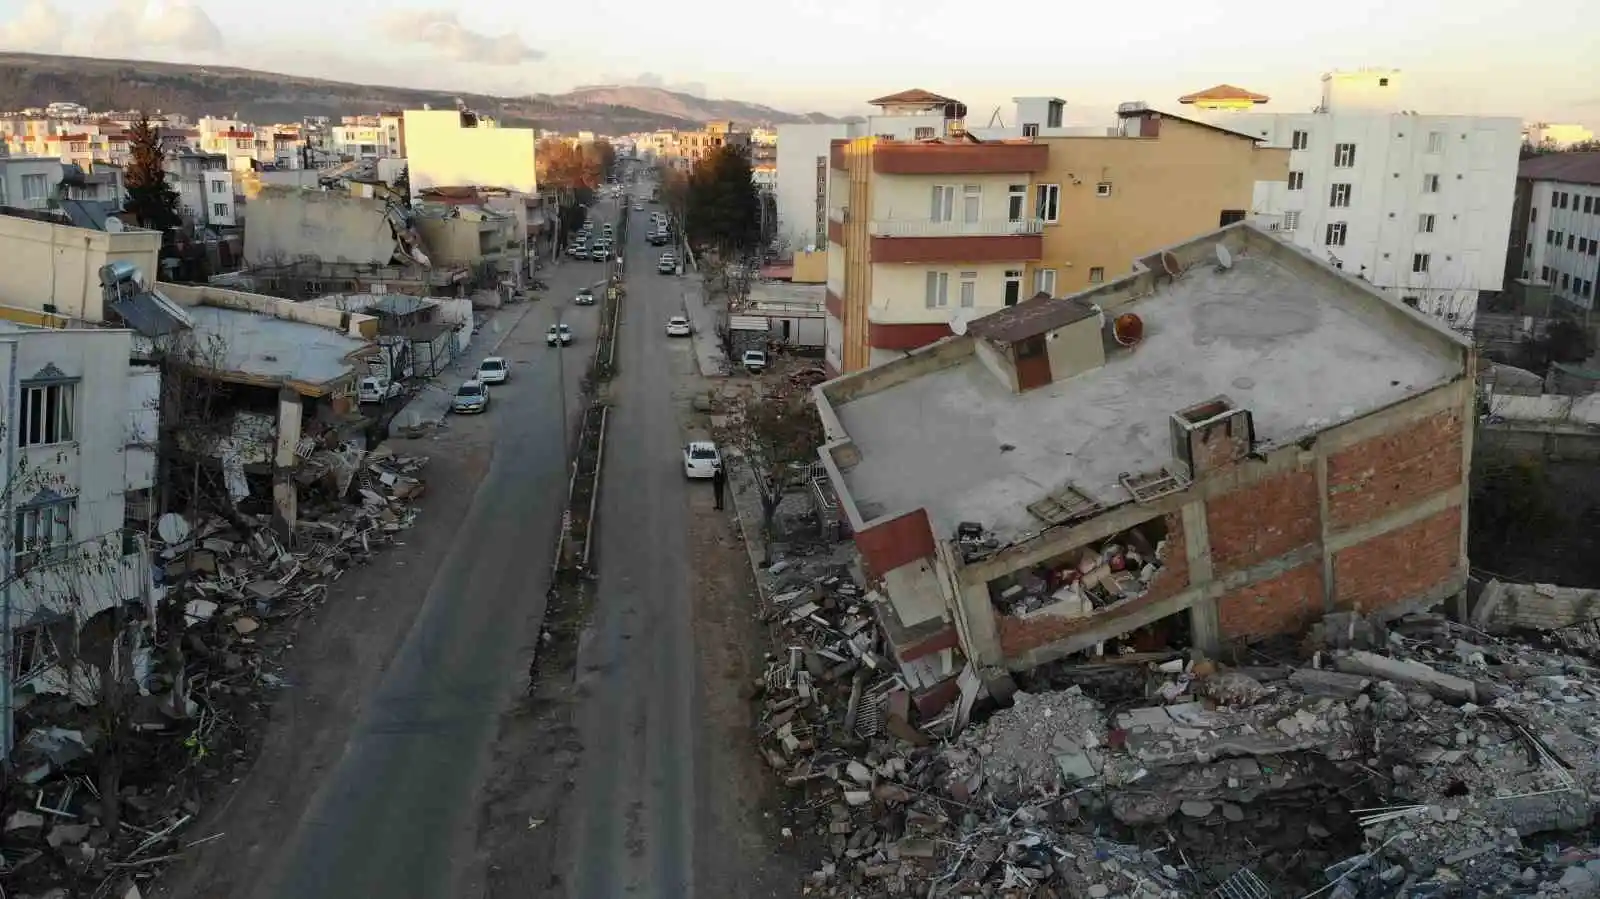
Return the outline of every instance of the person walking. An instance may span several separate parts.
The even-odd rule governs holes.
[[[724,509],[724,495],[726,483],[726,476],[724,468],[720,466],[714,472],[712,479],[712,485],[714,493],[715,509],[720,510]]]

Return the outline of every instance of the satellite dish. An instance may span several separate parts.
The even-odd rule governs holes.
[[[180,514],[168,512],[158,519],[156,530],[157,535],[165,544],[172,545],[181,543],[188,539],[191,529],[187,521]]]
[[[966,310],[958,310],[953,314],[948,326],[954,335],[963,335],[967,333],[968,325],[971,313]]]
[[[1171,277],[1176,278],[1181,275],[1183,270],[1180,262],[1176,256],[1170,252],[1163,252],[1161,255],[1161,260],[1164,271]]]
[[[1233,264],[1232,254],[1225,245],[1218,243],[1215,247],[1215,254],[1218,265],[1220,269],[1225,270],[1230,269]]]
[[[1112,329],[1114,338],[1120,345],[1131,348],[1142,341],[1144,327],[1141,318],[1135,313],[1124,313],[1114,320]]]
[[[105,222],[105,231],[109,233],[122,233],[125,229],[125,225],[121,220],[114,217],[108,217]]]

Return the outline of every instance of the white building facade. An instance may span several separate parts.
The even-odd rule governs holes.
[[[229,169],[227,156],[219,154],[207,154],[185,151],[167,155],[167,181],[179,195],[180,212],[189,217],[196,225],[215,227],[235,226],[239,223],[236,192],[235,173]]]
[[[775,189],[779,237],[792,250],[799,251],[811,246],[824,250],[827,246],[827,207],[826,196],[829,174],[830,141],[851,136],[848,123],[827,124],[785,124],[777,127]]]
[[[536,154],[537,132],[528,128],[502,128],[492,119],[463,110],[406,110],[402,122],[412,200],[416,200],[426,188],[475,186],[497,188],[537,196]]]
[[[1600,280],[1600,154],[1565,154],[1528,159],[1521,167],[1528,195],[1521,277],[1547,283],[1554,297],[1584,310],[1595,309],[1596,282]]]
[[[1393,70],[1365,70],[1324,75],[1322,105],[1312,113],[1211,113],[1206,119],[1291,151],[1288,181],[1257,183],[1253,213],[1260,224],[1320,257],[1464,331],[1471,328],[1480,291],[1502,290],[1521,139],[1521,122],[1518,118],[1418,114],[1400,109],[1400,73]]]

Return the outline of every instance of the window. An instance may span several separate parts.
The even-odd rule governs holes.
[[[22,393],[21,424],[18,435],[18,445],[25,447],[70,442],[73,438],[73,415],[74,383],[61,383],[24,387]]]
[[[224,181],[218,180],[211,182],[211,193],[216,194],[225,194],[227,191],[227,183]]]
[[[1583,202],[1583,212],[1587,214],[1593,212],[1592,206],[1593,196],[1585,196]]]
[[[1556,233],[1554,229],[1547,229],[1547,235],[1546,239],[1547,245],[1552,245],[1556,243]]]
[[[1534,206],[1531,210],[1530,217],[1530,222],[1537,223],[1538,219],[1538,207]]]
[[[976,302],[977,272],[973,271],[960,272],[959,299],[960,306],[967,308],[973,308]]]
[[[1413,254],[1413,265],[1412,269],[1413,273],[1428,273],[1430,264],[1430,254],[1423,253]]]
[[[1094,284],[1104,283],[1105,272],[1103,267],[1091,267],[1089,274],[1089,283]]]
[[[1435,215],[1430,213],[1424,213],[1419,216],[1418,233],[1434,233],[1435,229]]]
[[[1004,306],[1016,305],[1020,300],[1021,288],[1023,276],[1023,270],[1006,270],[1004,276]]]
[[[1431,154],[1437,154],[1442,152],[1443,146],[1443,136],[1442,132],[1429,132],[1427,140],[1427,152]]]
[[[1550,270],[1548,266],[1541,266],[1541,281],[1547,283],[1550,281]]]
[[[212,204],[212,216],[227,217],[229,213],[227,204],[220,203]]]
[[[1056,271],[1052,269],[1040,269],[1035,271],[1034,284],[1034,294],[1044,292],[1054,297],[1056,284]]]
[[[952,220],[956,187],[947,185],[935,185],[932,189],[932,202],[930,214],[930,220],[934,222],[948,222]]]
[[[1402,299],[1403,304],[1413,309],[1420,309],[1420,301],[1418,297],[1414,296],[1404,296]]]
[[[1302,190],[1304,185],[1304,172],[1298,171],[1292,171],[1288,173],[1288,190],[1293,191]]]
[[[1304,150],[1308,148],[1309,144],[1309,131],[1296,130],[1292,134],[1292,149],[1297,150]]]
[[[46,199],[47,193],[46,174],[24,174],[21,178],[23,200],[35,200]]]
[[[1593,239],[1591,239],[1587,251],[1588,255],[1593,256],[1597,256],[1597,247],[1600,243]]]
[[[1330,197],[1330,207],[1349,207],[1351,199],[1352,187],[1350,183],[1336,183],[1331,186]]]
[[[1047,223],[1054,223],[1059,220],[1060,184],[1045,184],[1036,186],[1036,217]]]
[[[1037,137],[1039,133],[1039,127],[1038,123],[1025,123],[1022,127],[1022,133],[1024,137],[1031,138]]]
[[[1038,357],[1045,355],[1046,350],[1044,338],[1041,334],[1019,340],[1013,344],[1016,358],[1021,359]]]
[[[1423,176],[1423,193],[1438,193],[1440,188],[1440,176],[1436,174],[1428,174]]]
[[[1341,143],[1335,145],[1334,160],[1334,167],[1349,168],[1354,166],[1356,155],[1356,143]]]
[[[1568,194],[1565,192],[1559,192],[1557,195],[1559,208],[1564,210],[1568,208]]]
[[[74,503],[70,500],[20,509],[15,515],[13,538],[16,570],[21,573],[61,552],[71,544],[71,529]]]
[[[1569,285],[1569,273],[1561,273],[1560,285],[1562,290],[1566,290]]]
[[[948,290],[949,278],[948,273],[931,271],[926,273],[926,289],[925,302],[926,308],[941,308],[948,305]]]
[[[914,129],[914,140],[932,140],[935,136],[935,129],[931,127],[918,127]]]
[[[1110,197],[1112,194],[1112,182],[1099,182],[1096,186],[1096,197]]]
[[[1301,213],[1298,211],[1286,211],[1284,215],[1282,226],[1282,231],[1292,232],[1297,230]]]
[[[1008,189],[1008,220],[1013,223],[1022,222],[1025,214],[1027,185],[1010,185]]]
[[[1224,227],[1244,220],[1247,214],[1245,210],[1222,210],[1219,217],[1219,227]]]
[[[1385,87],[1389,86],[1389,79],[1386,77],[1380,77],[1378,80],[1378,85],[1381,87]]]
[[[1346,242],[1347,232],[1347,224],[1343,222],[1335,222],[1327,225],[1325,239],[1325,245],[1330,246],[1344,246]]]
[[[963,189],[963,220],[967,223],[976,223],[981,220],[982,192],[980,185],[965,185]]]
[[[246,139],[239,139],[234,142],[237,149],[254,149],[254,141]],[[368,146],[363,146],[363,151],[370,152],[372,148]]]
[[[1568,233],[1566,243],[1566,249],[1570,251],[1574,249],[1575,243],[1575,235]]]

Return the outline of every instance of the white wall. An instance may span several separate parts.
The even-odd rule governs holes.
[[[55,193],[62,176],[62,164],[58,159],[43,157],[13,157],[0,159],[0,204],[27,209],[44,209]]]
[[[1239,114],[1226,117],[1226,126],[1265,140],[1268,146],[1291,148],[1289,182],[1257,182],[1254,210],[1269,228],[1277,223],[1285,237],[1325,259],[1337,259],[1348,273],[1357,274],[1401,298],[1417,297],[1419,308],[1452,319],[1452,327],[1469,328],[1479,290],[1501,290],[1510,228],[1520,145],[1520,121],[1513,118],[1363,114]],[[1346,142],[1357,145],[1354,167],[1335,167],[1335,146]],[[1350,183],[1352,196],[1348,208],[1330,207],[1332,186]],[[1347,227],[1343,246],[1328,246],[1327,225],[1342,222]],[[1427,272],[1414,272],[1414,254],[1427,254]],[[1438,175],[1438,193],[1424,191],[1426,175]],[[1306,132],[1306,148],[1293,149],[1295,132]],[[1421,216],[1432,215],[1433,232],[1422,232]],[[1295,172],[1304,177],[1300,189],[1291,189]]]
[[[874,264],[872,286],[873,296],[869,305],[869,318],[875,322],[888,324],[948,322],[961,307],[962,273],[975,273],[974,305],[966,309],[972,318],[1003,308],[1006,271],[1020,271],[1025,267],[1022,263],[950,264],[891,264]],[[946,305],[930,308],[927,304],[927,276],[929,271],[945,273],[949,276]]]
[[[236,191],[233,171],[208,171],[203,173],[202,180],[204,186],[203,207],[197,209],[201,221],[211,226],[232,226],[237,224]]]
[[[826,209],[823,210],[824,228],[819,236],[815,225],[817,218],[817,161],[820,157],[824,162],[823,179],[828,179],[827,161],[832,140],[847,138],[850,126],[841,123],[780,125],[777,130],[776,179],[776,197],[779,234],[793,250],[802,250],[808,246],[826,247]]]
[[[463,128],[457,110],[408,110],[403,114],[412,198],[416,199],[424,188],[467,186],[497,187],[530,194],[538,193],[535,164],[536,132],[532,129],[489,126],[481,120],[478,127]]]
[[[1531,185],[1530,220],[1527,227],[1527,253],[1520,264],[1524,277],[1548,281],[1553,293],[1565,301],[1585,309],[1593,309],[1600,280],[1600,185],[1575,184],[1539,180]]]

